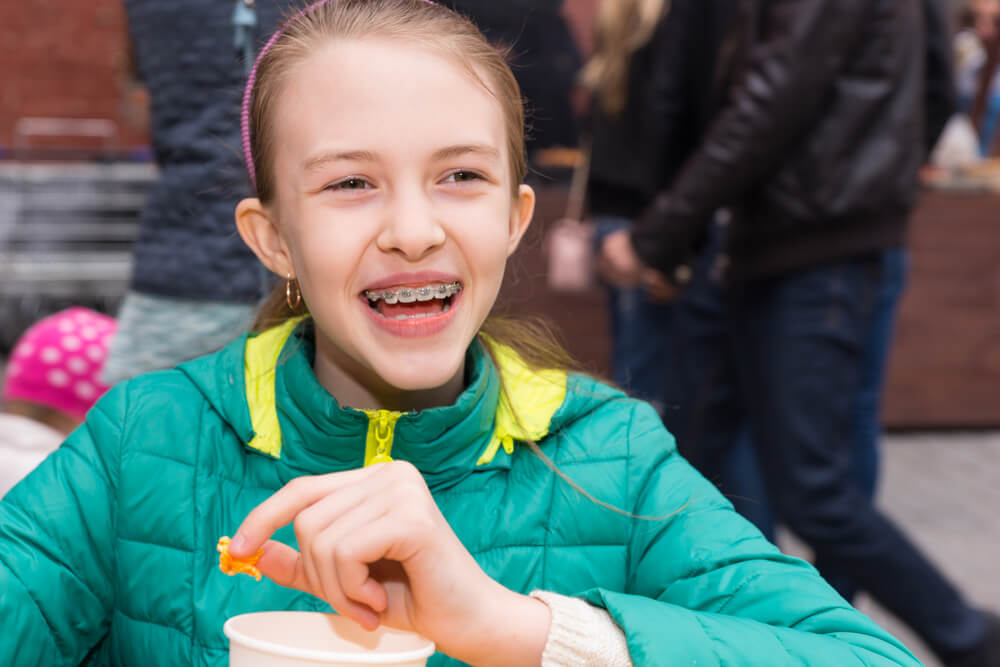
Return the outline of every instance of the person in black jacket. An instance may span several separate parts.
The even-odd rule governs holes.
[[[855,469],[858,393],[875,371],[879,384],[902,267],[905,230],[917,191],[917,172],[953,106],[948,82],[948,37],[936,1],[876,0],[744,0],[719,73],[726,95],[711,129],[671,187],[657,196],[632,230],[607,238],[602,253],[625,285],[641,281],[665,297],[687,286],[673,331],[691,334],[691,345],[678,344],[685,356],[679,415],[674,429],[687,456],[711,478],[719,478],[734,421],[746,419],[776,514],[815,550],[818,561],[867,592],[916,630],[948,666],[1000,665],[1000,620],[972,608],[905,536],[875,508]],[[720,209],[729,245],[696,258]],[[725,273],[725,291],[712,285]]]
[[[599,9],[594,53],[580,77],[593,96],[589,117],[590,163],[588,186],[589,209],[596,226],[595,243],[599,246],[614,231],[628,229],[659,191],[670,186],[687,158],[695,151],[711,119],[718,52],[736,7],[736,0],[674,0],[660,4],[630,0],[606,0]],[[640,287],[616,287],[613,274],[607,278],[612,350],[612,378],[617,385],[654,405],[669,427],[676,419],[673,408],[680,401],[672,390],[680,385],[672,381],[676,340],[672,303],[659,302]],[[730,437],[740,439],[720,482],[739,512],[755,523],[770,540],[775,536],[772,513],[764,500],[765,496],[744,429],[736,423]]]

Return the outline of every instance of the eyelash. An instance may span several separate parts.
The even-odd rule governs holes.
[[[363,178],[354,176],[356,177],[350,177],[331,184],[325,189],[334,190],[346,190],[348,191],[369,189],[371,185],[368,181]],[[363,187],[344,187],[351,183],[359,184]]]
[[[370,189],[372,186],[370,182],[363,178],[354,176],[338,181],[329,185],[324,189],[333,190],[356,191]],[[464,183],[478,181],[485,181],[486,179],[483,175],[477,172],[470,170],[461,169],[450,173],[444,179],[447,183],[451,178],[456,183]],[[349,187],[350,183],[362,187]]]
[[[458,183],[462,182],[479,181],[485,181],[486,179],[483,175],[474,171],[461,169],[450,173],[445,180],[461,175],[466,178],[458,179],[456,178],[454,182]]]

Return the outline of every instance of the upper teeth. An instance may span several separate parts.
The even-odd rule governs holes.
[[[408,303],[419,301],[428,301],[434,299],[445,299],[454,295],[461,291],[461,285],[458,281],[445,284],[436,284],[417,287],[403,287],[396,289],[367,290],[363,293],[368,300],[373,301],[384,300],[387,304]]]

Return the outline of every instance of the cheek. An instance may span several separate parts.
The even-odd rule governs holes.
[[[463,241],[468,253],[475,256],[494,271],[498,262],[501,266],[506,262],[508,245],[510,238],[510,216],[511,208],[508,200],[504,199],[480,210],[476,214],[465,219],[472,222],[462,226]]]
[[[343,292],[348,286],[349,281],[368,245],[358,233],[356,226],[328,225],[318,225],[306,231],[297,239],[293,259],[305,291],[314,295],[337,294]]]

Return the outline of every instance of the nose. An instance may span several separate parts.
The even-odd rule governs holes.
[[[410,261],[417,261],[425,257],[445,242],[446,232],[436,214],[435,209],[427,193],[421,188],[415,186],[399,190],[386,208],[385,215],[376,242],[377,246],[384,252],[399,254]]]

